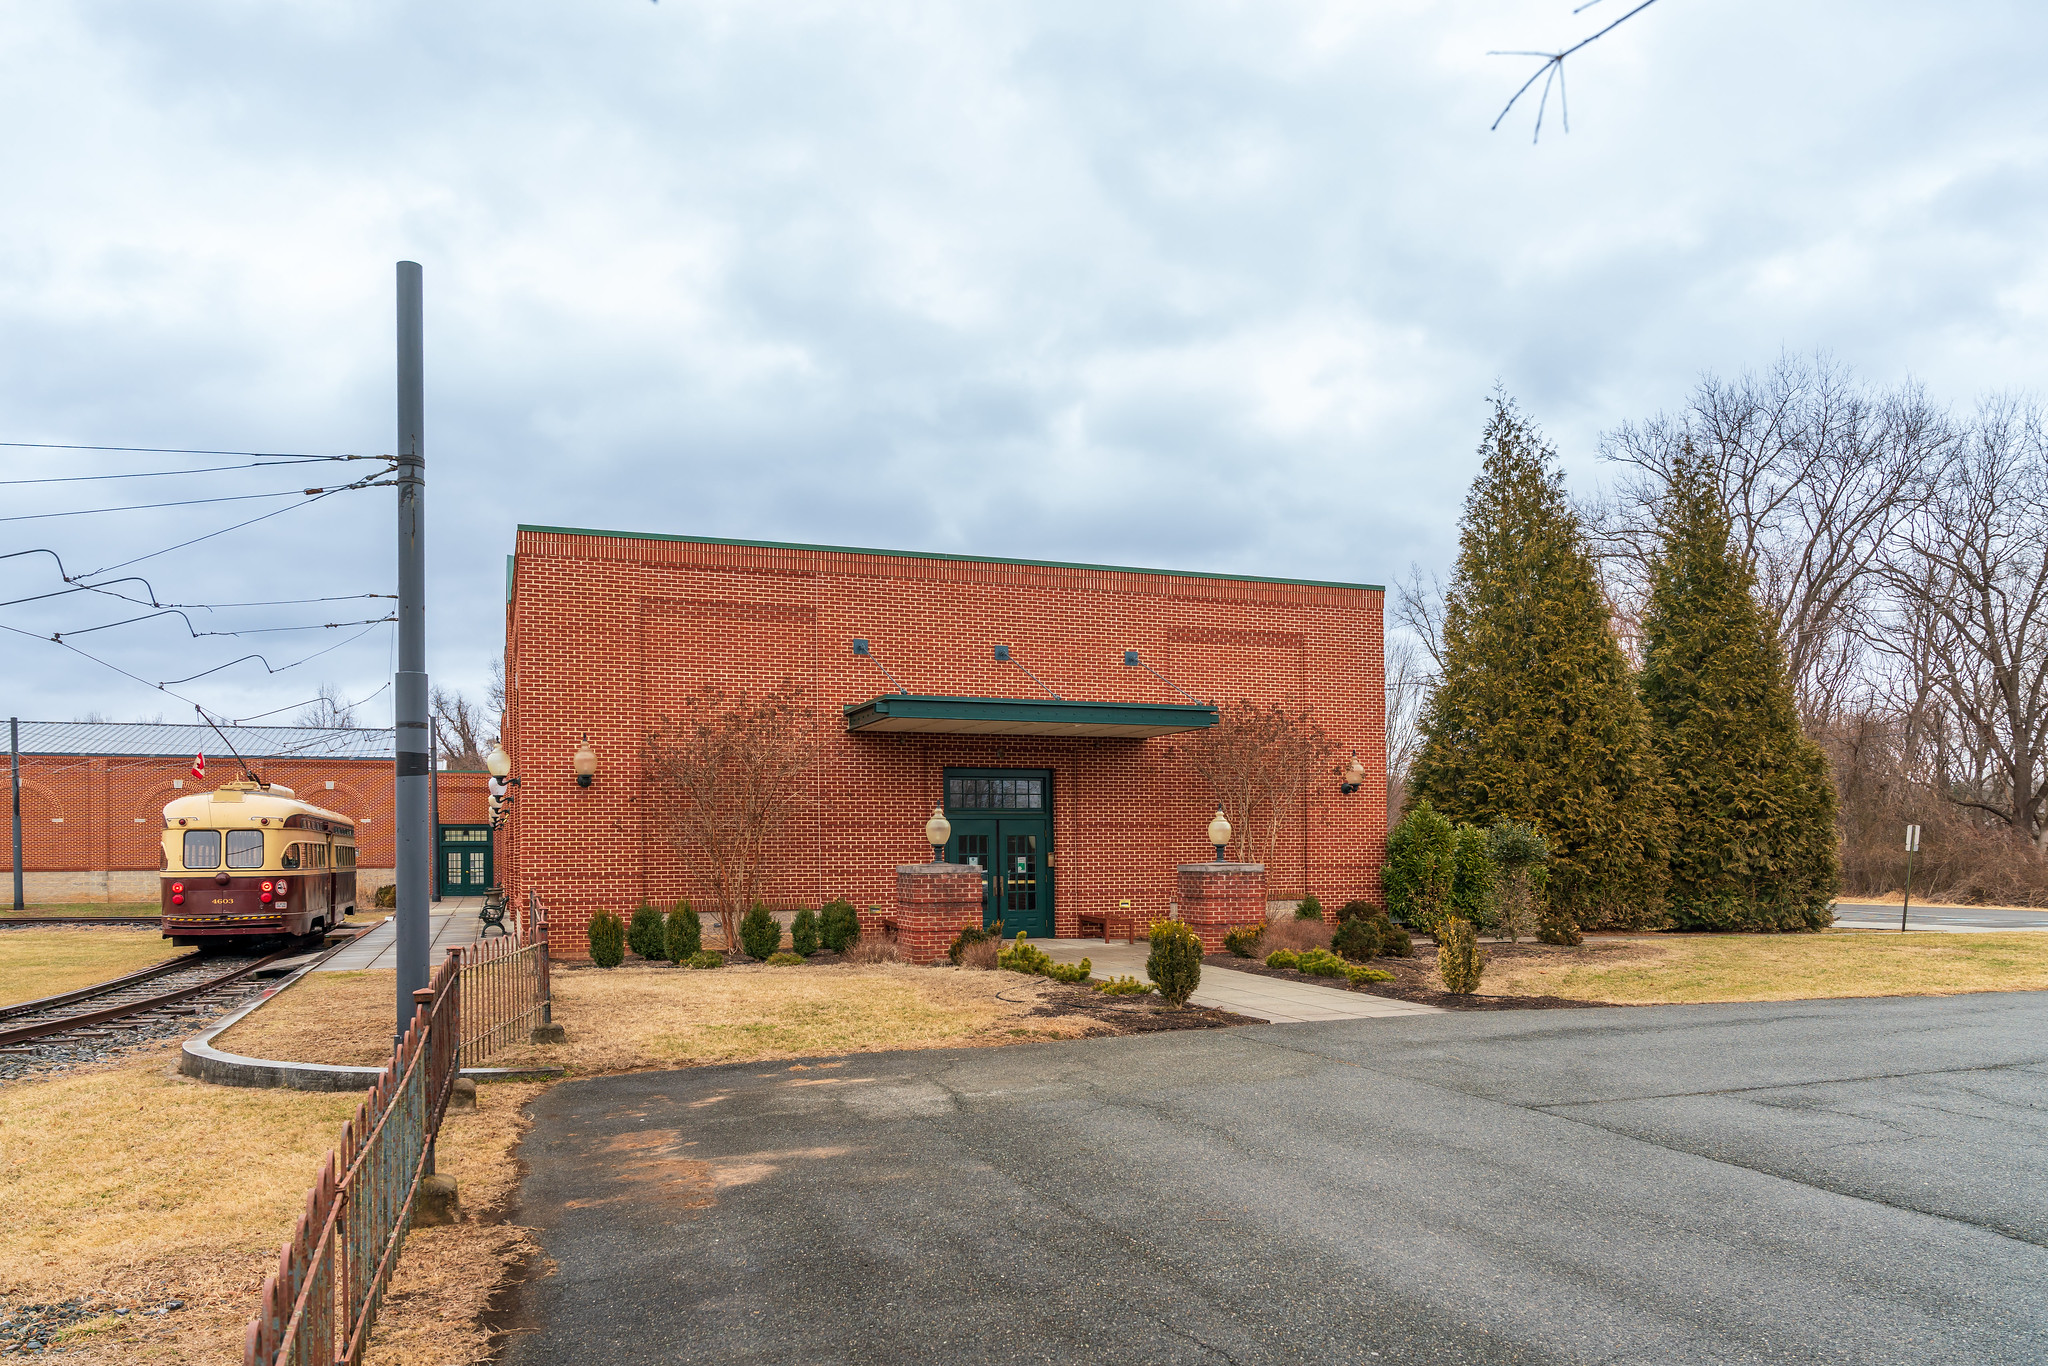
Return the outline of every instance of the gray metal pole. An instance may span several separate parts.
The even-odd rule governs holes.
[[[425,563],[423,346],[423,291],[421,266],[404,260],[397,264],[397,349],[398,649],[395,683],[396,989],[396,1034],[401,1037],[414,1012],[413,992],[428,987],[431,834],[429,691],[425,654]]]
[[[13,906],[16,911],[24,909],[23,847],[20,786],[18,718],[10,718],[10,745],[12,792],[12,838]]]
[[[433,904],[439,904],[442,899],[441,889],[444,871],[439,865],[441,856],[438,845],[438,836],[441,812],[438,795],[438,776],[441,766],[441,759],[438,735],[438,717],[430,717],[430,797],[432,812],[432,836],[430,867],[430,880]]]

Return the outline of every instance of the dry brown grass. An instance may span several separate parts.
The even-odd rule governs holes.
[[[1488,966],[1480,990],[1487,995],[1552,996],[1620,1004],[1650,1004],[1788,1000],[2048,989],[2048,933],[1958,934],[1833,931],[1809,935],[1654,935],[1590,942],[1582,949],[1560,949]]]
[[[1260,957],[1280,949],[1301,952],[1316,948],[1328,949],[1332,945],[1335,927],[1326,921],[1298,920],[1289,917],[1270,923],[1261,935],[1257,948]]]
[[[0,1005],[7,1005],[80,988],[129,973],[187,952],[147,929],[85,926],[7,930],[0,937]]]
[[[629,965],[617,969],[555,968],[554,1018],[569,1034],[567,1045],[515,1047],[488,1059],[487,1066],[561,1066],[576,1074],[896,1049],[953,1046],[1077,1035],[1088,1022],[1041,1018],[1023,1022],[1050,984],[1044,979],[959,969],[885,965],[784,968],[734,966],[708,971]],[[374,1066],[388,1050],[394,978],[390,971],[311,974],[215,1041],[224,1050],[262,1057]]]
[[[46,1301],[93,1293],[130,1307],[183,1298],[187,1308],[158,1317],[103,1317],[71,1331],[61,1342],[72,1362],[236,1363],[258,1290],[300,1211],[314,1172],[361,1096],[213,1087],[174,1074],[174,1044],[110,1067],[8,1084],[0,1111],[0,1206],[8,1211],[8,1236],[0,1241],[0,1299]],[[468,1362],[481,1359],[483,1334],[474,1322],[499,1278],[485,1268],[513,1261],[528,1245],[525,1229],[487,1222],[504,1205],[519,1175],[510,1152],[525,1124],[520,1108],[544,1087],[510,1084],[481,1087],[477,1111],[449,1115],[438,1145],[438,1169],[458,1178],[466,1222],[409,1237],[371,1359],[378,1363]]]

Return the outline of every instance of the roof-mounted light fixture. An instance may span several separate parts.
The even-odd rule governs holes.
[[[880,660],[871,653],[869,641],[864,638],[855,638],[852,642],[852,652],[855,656],[867,658],[879,668],[901,695],[909,696],[908,692]]]
[[[1055,700],[1063,700],[1060,695],[1019,661],[1012,658],[1010,646],[999,644],[993,646],[993,659],[997,662],[1012,662]]]
[[[1140,667],[1170,688],[1192,702],[1201,705],[1200,700],[1166,679],[1142,660],[1137,650],[1127,650],[1122,654],[1125,667]]]

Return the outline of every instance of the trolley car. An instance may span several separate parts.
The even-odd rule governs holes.
[[[212,792],[176,798],[165,806],[162,852],[162,935],[178,945],[216,945],[234,940],[317,935],[340,924],[356,907],[356,842],[351,818],[299,801],[290,787],[252,782],[229,782]]]

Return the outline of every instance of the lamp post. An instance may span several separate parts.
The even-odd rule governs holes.
[[[935,804],[932,814],[925,826],[926,841],[932,847],[933,853],[932,863],[937,864],[944,862],[943,855],[944,849],[950,838],[952,827],[941,806]]]
[[[1905,932],[1907,928],[1907,916],[1910,905],[1910,895],[1913,855],[1917,852],[1920,841],[1920,825],[1912,824],[1906,827],[1905,849],[1907,856],[1905,884],[1902,903],[1901,932]]]
[[[1220,863],[1225,862],[1225,850],[1232,837],[1232,828],[1225,816],[1220,805],[1208,827],[1207,837],[1215,849],[1215,862]]]

